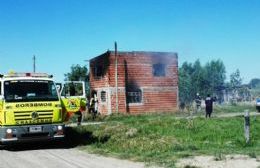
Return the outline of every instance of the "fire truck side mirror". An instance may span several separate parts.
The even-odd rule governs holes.
[[[61,93],[62,87],[62,83],[56,83],[56,86],[59,93]]]

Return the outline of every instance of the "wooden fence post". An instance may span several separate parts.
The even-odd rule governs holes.
[[[245,110],[244,113],[245,111],[244,118],[245,119],[244,126],[244,133],[246,141],[246,143],[249,143],[250,139],[250,119],[249,110]]]

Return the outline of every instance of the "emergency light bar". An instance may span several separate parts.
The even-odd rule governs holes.
[[[53,76],[54,75],[49,75],[46,73],[9,73],[8,75],[4,75],[4,77],[42,77],[45,78],[43,77],[48,78],[52,78]]]

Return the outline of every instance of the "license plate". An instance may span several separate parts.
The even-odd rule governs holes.
[[[40,126],[31,126],[33,127],[29,127],[29,132],[31,133],[35,133],[42,132],[42,127]]]

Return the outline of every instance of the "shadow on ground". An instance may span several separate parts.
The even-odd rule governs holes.
[[[30,142],[14,144],[2,147],[2,150],[15,151],[37,150],[46,149],[65,149],[74,148],[78,146],[94,144],[95,143],[104,143],[108,141],[109,137],[105,137],[102,139],[99,138],[94,136],[92,132],[87,131],[83,132],[79,132],[71,127],[66,127],[66,138],[65,136],[64,140],[50,141],[44,141]]]

